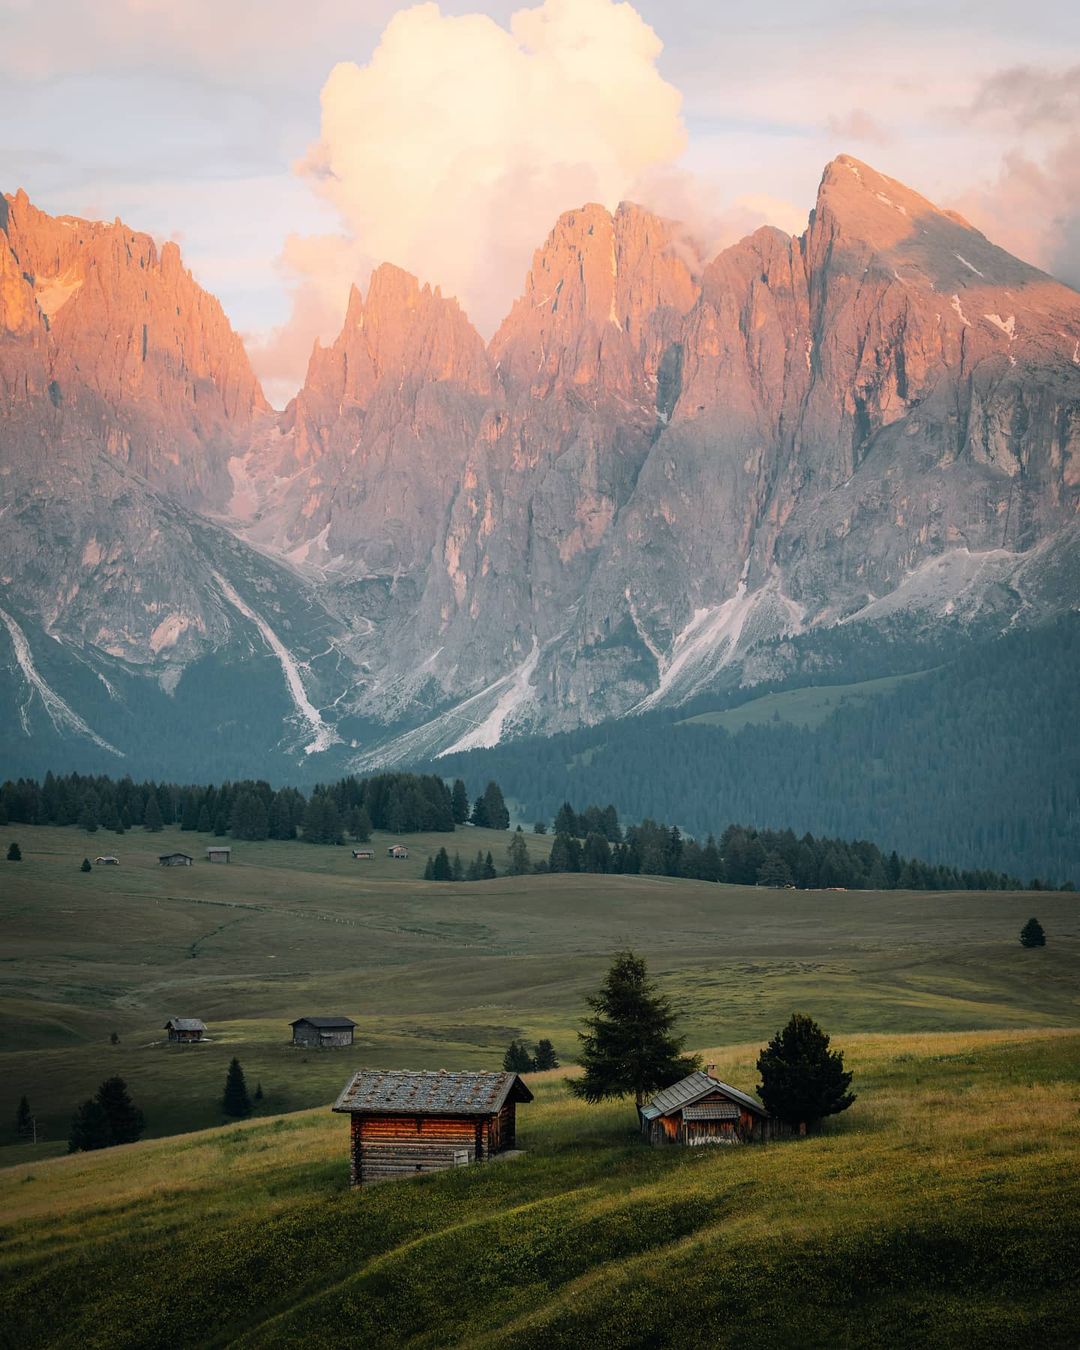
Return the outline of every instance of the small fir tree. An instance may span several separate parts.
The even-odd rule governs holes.
[[[226,1115],[236,1118],[245,1118],[251,1115],[252,1107],[247,1090],[243,1071],[238,1059],[234,1057],[231,1061],[228,1069],[222,1101],[222,1107]]]
[[[84,857],[80,866],[80,871],[84,873],[88,873],[92,871],[92,865],[88,858]]]
[[[15,1134],[18,1139],[32,1139],[34,1132],[34,1120],[28,1097],[24,1095],[20,1098],[15,1115]]]
[[[109,1125],[111,1144],[121,1144],[134,1142],[140,1138],[145,1129],[145,1118],[142,1111],[134,1105],[129,1095],[125,1081],[117,1076],[108,1079],[99,1086],[95,1098],[105,1115]]]
[[[253,1097],[253,1102],[262,1102],[264,1098],[263,1090],[261,1085],[261,1081],[257,1081],[256,1088]]]
[[[8,861],[22,861],[22,856],[20,847],[17,842],[12,841],[9,846],[6,857]]]
[[[600,990],[587,1000],[593,1015],[584,1019],[585,1030],[579,1034],[582,1048],[579,1059],[585,1073],[571,1084],[573,1092],[591,1103],[632,1094],[639,1109],[647,1095],[674,1082],[699,1066],[697,1058],[683,1054],[684,1038],[674,1033],[676,1017],[669,1000],[649,978],[645,961],[628,951],[617,954]]]
[[[448,853],[445,847],[440,847],[434,858],[432,865],[432,879],[438,881],[452,881],[452,869]]]
[[[1046,939],[1045,932],[1037,918],[1033,917],[1026,922],[1021,931],[1019,940],[1022,945],[1027,948],[1042,947],[1046,945]]]
[[[853,1073],[844,1070],[842,1052],[830,1050],[830,1038],[809,1016],[793,1014],[786,1026],[775,1035],[759,1055],[757,1068],[762,1080],[757,1092],[769,1112],[804,1133],[825,1117],[845,1110],[855,1101],[855,1095],[848,1092]]]
[[[485,856],[481,872],[481,879],[493,879],[497,877],[497,873],[492,854],[489,849]]]
[[[92,1099],[83,1103],[78,1109],[72,1121],[68,1144],[68,1152],[93,1151],[109,1147],[113,1142],[106,1112],[98,1101]]]
[[[542,819],[536,821],[533,828],[536,835],[545,835],[548,829],[546,821]]]
[[[110,1033],[110,1044],[113,1046],[119,1045],[120,1041],[120,1037],[118,1032],[114,1031]]]
[[[426,861],[423,873],[423,879],[427,881],[434,880],[434,859],[429,855]]]
[[[455,853],[452,863],[452,880],[456,882],[462,880],[464,875],[464,871],[462,862],[459,851]]]
[[[503,1067],[505,1071],[517,1073],[527,1073],[533,1070],[533,1061],[524,1043],[516,1039],[511,1041],[503,1057]]]
[[[534,1048],[533,1061],[533,1071],[545,1071],[554,1069],[559,1067],[559,1061],[551,1040],[546,1038],[538,1041]]]
[[[520,826],[513,836],[508,850],[509,870],[510,875],[524,875],[530,871],[530,863],[528,849]]]

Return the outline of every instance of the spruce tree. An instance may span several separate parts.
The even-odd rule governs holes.
[[[493,879],[497,877],[497,873],[492,854],[489,850],[485,856],[481,872],[481,879]]]
[[[464,782],[459,777],[453,784],[451,795],[451,802],[452,816],[455,824],[464,824],[469,820],[470,806],[466,788]]]
[[[786,1026],[773,1037],[758,1057],[757,1068],[761,1078],[758,1094],[769,1112],[804,1133],[826,1116],[844,1111],[855,1101],[855,1095],[848,1092],[853,1073],[844,1070],[842,1052],[829,1050],[830,1038],[809,1016],[793,1014]]]
[[[22,856],[20,847],[17,842],[12,841],[9,846],[6,857],[8,861],[22,861]]]
[[[521,1073],[527,1073],[533,1070],[533,1063],[532,1058],[523,1042],[516,1039],[511,1041],[504,1055],[503,1062],[503,1069],[508,1072]]]
[[[15,1115],[15,1132],[18,1139],[32,1139],[34,1132],[34,1121],[28,1097],[24,1095],[20,1098]]]
[[[441,846],[434,858],[432,865],[432,879],[438,881],[452,881],[452,870],[449,857],[446,848]]]
[[[546,1038],[538,1041],[534,1048],[533,1061],[533,1071],[545,1071],[554,1069],[559,1067],[559,1062],[551,1040]]]
[[[204,800],[199,810],[196,826],[196,831],[200,833],[210,833],[212,829],[212,822],[208,806]]]
[[[512,837],[508,852],[510,875],[524,875],[530,871],[528,849],[520,826]]]
[[[106,1116],[112,1145],[134,1142],[140,1138],[145,1129],[145,1119],[142,1111],[134,1105],[128,1093],[126,1083],[118,1076],[106,1080],[98,1088],[95,1100]]]
[[[143,824],[146,831],[151,832],[161,832],[163,828],[163,821],[157,795],[153,790],[148,794],[143,819]]]
[[[489,827],[490,823],[487,808],[487,802],[485,794],[479,794],[473,805],[471,816],[471,821],[475,826],[483,828]]]
[[[787,863],[778,852],[770,852],[766,857],[757,871],[757,884],[762,886],[775,887],[783,887],[793,884],[793,876]]]
[[[97,1100],[91,1099],[81,1105],[73,1118],[69,1135],[68,1152],[91,1151],[108,1148],[113,1142],[106,1112]]]
[[[456,851],[452,863],[452,880],[456,882],[462,880],[464,875],[464,871],[460,853]]]
[[[639,1109],[648,1095],[678,1080],[699,1066],[696,1057],[683,1055],[684,1037],[673,1034],[676,1020],[670,1001],[649,978],[645,961],[628,951],[617,954],[600,990],[587,1000],[593,1015],[584,1019],[585,1030],[578,1035],[582,1045],[579,1061],[585,1070],[581,1078],[571,1081],[572,1092],[590,1102],[632,1094]]]
[[[502,830],[509,829],[510,822],[509,813],[505,803],[502,791],[497,782],[491,780],[484,791],[485,808],[489,827],[495,829]]]
[[[256,1088],[253,1097],[253,1102],[261,1102],[264,1098],[263,1090],[261,1085],[261,1081],[257,1081]]]
[[[546,821],[539,819],[534,824],[534,833],[541,836],[546,834],[548,829]]]
[[[89,790],[83,797],[80,806],[79,814],[77,823],[78,827],[89,833],[96,833],[99,827],[99,805],[97,794]]]
[[[434,874],[434,863],[433,858],[429,855],[426,861],[423,873],[423,879],[426,881],[431,881],[435,879]]]
[[[234,1057],[231,1061],[228,1069],[222,1101],[222,1107],[226,1115],[236,1118],[245,1118],[251,1115],[252,1107],[246,1087],[243,1071],[238,1059]]]
[[[553,826],[553,830],[556,835],[562,834],[572,837],[578,835],[578,818],[570,802],[565,801],[556,814]]]
[[[1027,948],[1042,947],[1046,945],[1045,932],[1037,918],[1033,917],[1026,922],[1021,931],[1019,940],[1022,945]]]
[[[79,870],[84,873],[88,873],[92,871],[92,866],[88,858],[84,857]]]

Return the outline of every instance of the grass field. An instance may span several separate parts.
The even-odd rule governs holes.
[[[685,724],[719,726],[734,734],[746,727],[778,722],[810,729],[818,727],[833,713],[846,704],[851,705],[888,694],[907,681],[918,679],[927,672],[914,672],[905,674],[882,677],[845,685],[811,686],[762,695],[732,708],[697,715],[686,719]]]
[[[0,1130],[8,1130],[19,1095],[28,1093],[46,1139],[33,1157],[63,1146],[72,1110],[110,1073],[124,1075],[155,1136],[220,1124],[218,1103],[228,1061],[238,1055],[251,1085],[262,1082],[267,1115],[326,1103],[358,1065],[496,1068],[512,1036],[550,1037],[565,1060],[572,1056],[585,994],[596,986],[615,949],[629,944],[649,958],[653,972],[677,1000],[692,1044],[730,1044],[765,1038],[796,1008],[812,1013],[834,1034],[1080,1026],[1080,908],[1076,895],[784,892],[652,877],[539,876],[439,885],[420,880],[427,853],[445,843],[467,856],[490,846],[502,865],[509,836],[470,828],[450,836],[411,836],[407,863],[385,858],[386,838],[377,838],[375,863],[353,862],[349,850],[280,842],[236,843],[232,865],[161,868],[156,855],[176,847],[201,856],[205,837],[178,833],[88,836],[72,828],[9,826],[0,838],[19,838],[25,861],[0,864],[0,1015],[4,1025]],[[304,1052],[289,1045],[289,1023],[295,1016],[345,1012],[358,1022],[357,1045],[349,1050]],[[205,1019],[211,1043],[190,1048],[164,1044],[162,1025],[173,1014]],[[1026,952],[1017,942],[1019,927],[1034,911],[1050,934],[1047,948]],[[113,847],[122,866],[80,873],[81,857]],[[24,1160],[25,1146],[0,1149],[0,1162]],[[546,841],[529,837],[536,857]]]
[[[637,1139],[630,1105],[590,1107],[567,1098],[561,1070],[534,1080],[537,1102],[519,1111],[521,1158],[350,1193],[346,1184],[346,1123],[325,1109],[9,1169],[0,1175],[6,1237],[0,1262],[0,1315],[6,1345],[25,1347],[342,1346],[657,1346],[691,1341],[704,1346],[1066,1347],[1080,1341],[1080,1033],[1014,1031],[850,1036],[842,1040],[860,1098],[820,1136],[740,1149],[651,1149]],[[753,1043],[710,1051],[721,1077],[750,1085],[757,1045]]]

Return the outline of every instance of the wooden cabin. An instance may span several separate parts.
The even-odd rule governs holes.
[[[231,860],[231,847],[225,846],[209,846],[206,850],[206,856],[209,863],[228,864]]]
[[[174,1017],[169,1019],[163,1028],[168,1032],[168,1041],[178,1043],[196,1043],[204,1040],[206,1029],[205,1024],[198,1018],[180,1018]]]
[[[193,862],[193,858],[185,853],[181,852],[174,852],[159,856],[159,864],[165,866],[192,866]]]
[[[398,860],[402,860],[407,859],[409,855],[407,847],[402,845],[392,845],[387,850],[387,854],[391,859]]]
[[[119,865],[119,860],[117,856],[113,855],[103,855],[95,858],[95,864],[100,865]]]
[[[790,1133],[789,1128],[767,1112],[759,1101],[707,1073],[699,1071],[691,1074],[655,1095],[641,1111],[641,1131],[653,1145],[669,1144],[698,1145],[734,1144],[771,1139]]]
[[[332,1110],[351,1115],[350,1152],[350,1179],[355,1186],[485,1161],[516,1146],[516,1104],[532,1101],[532,1094],[518,1075],[510,1072],[476,1072],[361,1070],[350,1080]]]
[[[352,849],[352,856],[354,860],[374,860],[375,854],[373,849],[364,848],[362,849]]]
[[[291,1023],[293,1044],[310,1048],[351,1046],[354,1042],[354,1031],[356,1024],[350,1019],[339,1015],[303,1017]]]

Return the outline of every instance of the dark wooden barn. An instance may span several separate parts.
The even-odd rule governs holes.
[[[159,856],[159,864],[165,866],[192,866],[193,858],[185,853],[178,851]]]
[[[350,1176],[353,1186],[485,1161],[516,1146],[516,1104],[532,1101],[532,1094],[518,1075],[510,1072],[471,1072],[362,1070],[351,1079],[332,1109],[351,1116]]]
[[[206,1032],[205,1024],[198,1018],[182,1018],[172,1017],[165,1025],[169,1041],[181,1043],[195,1043],[203,1040]]]
[[[689,1145],[733,1144],[770,1139],[790,1133],[788,1127],[770,1115],[759,1101],[705,1072],[695,1072],[655,1095],[641,1111],[641,1129],[646,1138],[654,1145],[671,1143]]]
[[[351,1046],[354,1042],[355,1022],[343,1015],[303,1017],[291,1023],[293,1044],[309,1048]]]

